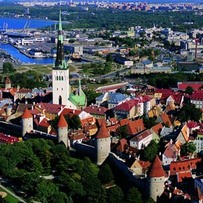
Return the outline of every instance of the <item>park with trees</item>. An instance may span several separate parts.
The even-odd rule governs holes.
[[[12,145],[2,144],[0,150],[0,172],[1,176],[4,181],[4,185],[14,191],[21,191],[26,202],[39,201],[45,203],[51,202],[56,203],[63,203],[72,202],[76,203],[83,202],[92,203],[98,202],[111,203],[118,202],[141,203],[143,202],[141,193],[134,187],[130,188],[126,191],[123,190],[124,185],[119,185],[114,177],[111,167],[106,162],[100,167],[91,162],[90,158],[84,157],[78,157],[68,151],[64,145],[55,143],[52,141],[48,140],[42,139],[30,139],[25,142],[19,142]]]

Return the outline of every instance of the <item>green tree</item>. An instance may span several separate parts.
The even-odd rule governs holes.
[[[111,54],[108,54],[106,57],[106,62],[113,62],[113,58]]]
[[[149,129],[155,125],[156,123],[155,124],[155,119],[152,117],[149,118],[145,117],[143,119],[144,124],[147,129]]]
[[[56,173],[60,175],[62,172],[67,171],[68,171],[69,167],[71,166],[69,153],[65,146],[66,145],[58,144],[52,148],[51,152],[53,155],[51,161],[51,163],[52,169],[56,171]]]
[[[87,98],[87,104],[89,105],[93,103],[95,103],[96,96],[97,97],[101,95],[101,93],[99,93],[95,92],[95,90],[89,89],[86,90],[84,90],[84,92]]]
[[[49,201],[55,197],[58,193],[59,195],[59,190],[57,186],[49,180],[41,179],[41,180],[38,184],[35,190],[36,194],[35,197],[39,200],[44,203],[46,203],[51,202]]]
[[[138,189],[134,187],[132,188],[131,188],[128,192],[126,200],[127,200],[126,203],[143,203],[141,194],[138,190]]]
[[[79,116],[75,114],[71,115],[69,114],[65,116],[65,118],[67,122],[70,129],[77,129],[81,128],[81,124]]]
[[[187,86],[186,90],[185,88],[185,93],[189,94],[190,96],[192,94],[194,90],[191,86]]]
[[[101,182],[102,184],[106,184],[111,182],[113,179],[113,174],[109,165],[107,164],[103,164],[105,165],[102,165],[100,169],[98,174],[98,178]]]
[[[122,203],[123,201],[124,196],[123,192],[120,187],[116,186],[112,187],[107,190],[107,202],[110,203],[116,203],[114,202],[118,203]]]
[[[143,148],[145,149],[141,151],[141,156],[143,160],[152,162],[158,151],[158,145],[153,139],[146,148]]]
[[[181,122],[185,122],[189,120],[193,120],[199,122],[199,121],[201,118],[202,114],[200,109],[195,107],[195,105],[190,103],[188,103],[184,105],[177,113],[177,117]]]
[[[116,132],[118,137],[121,138],[126,138],[127,136],[127,126],[119,126],[121,127],[117,128]]]
[[[135,56],[136,55],[136,51],[134,50],[130,50],[129,52],[129,56]]]
[[[3,65],[3,72],[4,74],[9,73],[9,74],[15,71],[15,70],[12,63],[8,62],[4,62]]]
[[[69,129],[77,129],[81,128],[81,124],[79,116],[75,114],[71,115],[73,114],[69,114],[64,116],[68,124]],[[57,129],[57,125],[59,120],[59,116],[55,117],[51,122],[50,120],[51,126],[55,129]]]
[[[26,145],[30,146],[35,154],[39,159],[43,167],[45,175],[46,174],[50,174],[51,168],[50,161],[52,158],[52,153],[50,151],[51,147],[53,147],[53,143],[50,142],[48,143],[46,140],[42,139],[31,139],[26,142]],[[51,146],[50,143],[52,144]]]
[[[194,143],[192,142],[187,142],[181,146],[181,155],[184,156],[190,155],[194,153],[196,149],[196,147]]]

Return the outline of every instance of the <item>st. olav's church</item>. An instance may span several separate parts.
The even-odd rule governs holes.
[[[58,35],[57,50],[57,54],[54,66],[52,70],[52,76],[53,96],[53,103],[56,104],[65,105],[69,108],[74,109],[81,109],[85,107],[86,107],[87,101],[86,96],[82,90],[80,80],[79,81],[79,86],[77,90],[73,93],[71,91],[71,87],[69,81],[69,68],[65,59],[64,52],[63,38],[62,27],[61,15],[61,11],[60,10],[59,17],[59,26]]]

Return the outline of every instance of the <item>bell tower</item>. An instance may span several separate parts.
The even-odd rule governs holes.
[[[52,76],[53,96],[53,103],[56,104],[64,105],[68,105],[68,101],[70,93],[69,76],[69,69],[65,60],[64,54],[63,35],[62,30],[61,11],[59,13],[59,26],[58,33],[57,50],[57,54],[54,66],[52,70]]]

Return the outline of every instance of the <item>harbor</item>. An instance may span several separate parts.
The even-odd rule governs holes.
[[[29,57],[24,53],[15,47],[9,44],[0,44],[0,50],[4,52],[5,52],[10,55],[12,60],[17,63],[28,64],[53,64],[54,58],[33,58]]]

